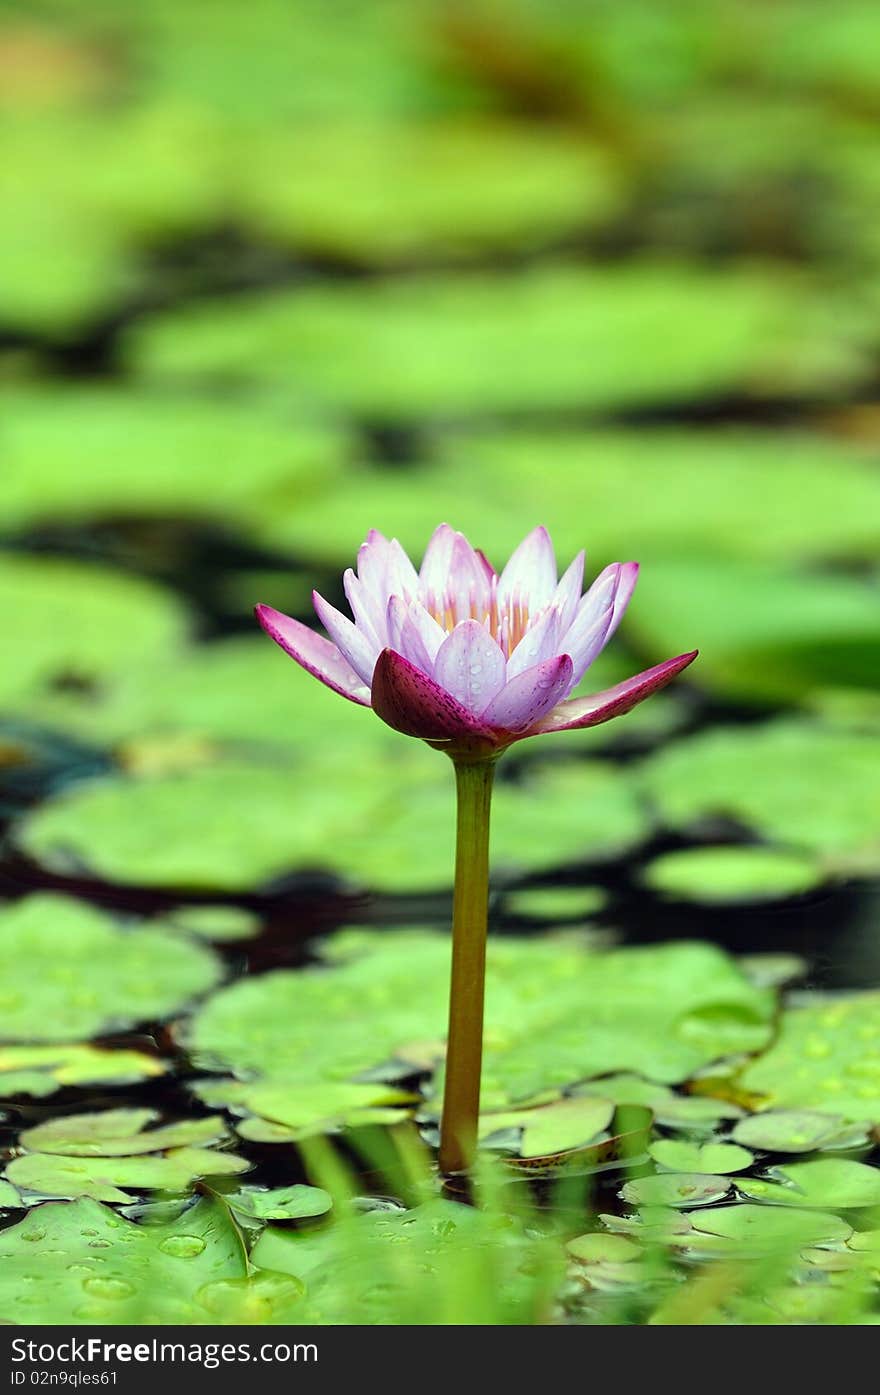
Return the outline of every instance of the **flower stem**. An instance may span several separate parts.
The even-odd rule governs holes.
[[[473,1161],[477,1140],[482,1052],[486,945],[488,910],[489,831],[494,759],[455,760],[457,800],[457,830],[453,919],[452,967],[444,1097],[441,1127],[439,1162],[441,1171],[446,1174],[465,1171]]]

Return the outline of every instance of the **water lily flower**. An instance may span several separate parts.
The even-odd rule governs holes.
[[[350,618],[314,592],[314,608],[329,638],[266,605],[255,610],[263,629],[308,672],[353,703],[371,708],[391,727],[449,753],[456,771],[457,819],[450,1002],[439,1160],[444,1173],[464,1171],[473,1161],[478,1131],[488,901],[489,827],[494,766],[500,754],[512,744],[530,737],[598,725],[623,714],[668,683],[696,658],[696,651],[681,654],[602,691],[574,699],[570,696],[619,626],[636,585],[637,563],[610,563],[583,594],[584,552],[580,552],[560,579],[547,529],[536,527],[516,549],[500,574],[460,533],[443,523],[433,534],[418,572],[398,541],[371,530],[359,552],[357,568],[343,575]]]
[[[391,728],[446,748],[450,754],[479,759],[529,737],[598,725],[624,713],[667,684],[697,656],[695,651],[676,656],[605,690],[571,700],[570,695],[618,628],[633,592],[639,569],[635,562],[609,564],[582,595],[584,552],[580,552],[559,580],[551,538],[544,527],[535,528],[516,549],[500,575],[463,535],[444,523],[435,530],[418,572],[399,543],[372,529],[359,552],[357,570],[344,573],[344,589],[351,611],[350,619],[315,591],[313,606],[330,639],[264,604],[255,608],[263,630],[307,671],[348,700],[372,708]]]

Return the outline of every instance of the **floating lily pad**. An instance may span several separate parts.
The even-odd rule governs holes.
[[[577,1086],[575,1092],[605,1095],[619,1104],[638,1104],[650,1108],[657,1121],[668,1127],[686,1129],[690,1132],[701,1131],[712,1132],[721,1119],[739,1119],[743,1112],[739,1106],[731,1102],[699,1095],[678,1094],[661,1084],[635,1075],[620,1074],[606,1077]]]
[[[208,1286],[224,1278],[244,1278],[247,1272],[245,1251],[226,1208],[214,1200],[201,1199],[175,1222],[145,1226],[133,1224],[97,1202],[86,1199],[71,1203],[53,1202],[34,1208],[20,1223],[3,1231],[0,1305],[9,1320],[22,1324],[172,1324],[211,1323],[214,1319],[196,1296]]]
[[[15,657],[5,665],[0,683],[0,700],[6,707],[27,701],[55,683],[70,679],[87,685],[99,682],[127,663],[128,650],[124,637],[137,634],[137,649],[142,658],[182,644],[190,624],[180,603],[159,587],[134,577],[116,573],[109,585],[107,572],[99,567],[53,558],[4,555],[0,560],[0,606],[4,615],[6,653]]]
[[[741,1071],[736,1081],[743,1090],[758,1097],[765,1108],[829,1113],[849,1123],[864,1121],[880,1123],[880,993],[866,992],[790,1008],[783,1013],[778,1036],[770,1048]]]
[[[322,1215],[331,1209],[332,1199],[329,1193],[320,1188],[303,1184],[297,1184],[292,1186],[267,1189],[252,1187],[243,1187],[239,1191],[225,1195],[225,1201],[237,1214],[254,1220],[269,1221],[310,1218]]]
[[[656,804],[663,819],[674,828],[686,828],[702,819],[720,815],[738,821],[774,842],[817,857],[827,870],[867,872],[880,864],[880,737],[824,728],[807,720],[783,719],[760,726],[716,729],[673,744],[643,764],[642,778],[645,791]]]
[[[880,1205],[880,1170],[857,1161],[843,1158],[819,1158],[772,1168],[768,1174],[768,1179],[738,1178],[736,1184],[740,1191],[753,1198],[779,1205],[807,1208],[828,1207],[842,1209]]]
[[[648,261],[594,269],[562,264],[488,277],[435,276],[403,279],[384,285],[300,289],[294,294],[262,293],[231,302],[178,309],[131,333],[128,351],[136,372],[144,379],[222,381],[273,387],[308,396],[323,406],[407,418],[541,407],[604,408],[733,389],[761,379],[756,344],[764,361],[797,345],[810,304],[794,281],[752,270],[704,271],[670,261]],[[678,331],[671,340],[666,330],[673,321]],[[659,357],[655,346],[662,341],[667,351]]]
[[[630,1204],[638,1206],[667,1206],[684,1208],[709,1205],[722,1199],[730,1192],[731,1182],[730,1178],[698,1173],[668,1172],[634,1179],[626,1183],[620,1191],[621,1198]]]
[[[67,1039],[74,1040],[125,1025],[164,1018],[210,987],[220,978],[220,964],[208,949],[160,929],[123,930],[110,917],[88,905],[60,896],[42,893],[19,901],[0,913],[5,959],[4,979],[0,999],[3,1039],[33,1041]]]
[[[128,1084],[162,1075],[167,1069],[167,1063],[159,1058],[139,1051],[106,1049],[83,1044],[61,1044],[50,1046],[0,1046],[0,1095],[8,1097],[20,1094],[38,1097],[45,1097],[64,1087],[92,1084]]]
[[[263,508],[291,509],[318,489],[331,488],[334,475],[340,474],[345,444],[340,431],[295,420],[266,404],[243,404],[226,400],[182,398],[167,401],[115,385],[111,388],[77,387],[18,389],[4,393],[4,472],[1,490],[5,528],[46,520],[67,522],[100,516],[186,514],[247,527],[248,514]]]
[[[519,888],[506,893],[503,904],[506,914],[544,920],[556,923],[589,918],[602,909],[607,900],[607,893],[600,887],[550,887]]]
[[[600,1232],[593,1232],[574,1238],[566,1243],[566,1252],[579,1264],[628,1263],[638,1258],[642,1252],[641,1247],[632,1240],[622,1236]]]
[[[519,1154],[523,1157],[543,1157],[586,1145],[609,1126],[614,1112],[613,1102],[596,1097],[581,1096],[563,1099],[537,1108],[481,1114],[480,1133],[484,1142],[490,1143],[495,1135],[514,1132],[517,1137]]]
[[[222,1106],[248,1115],[235,1126],[242,1137],[259,1142],[285,1142],[301,1140],[314,1132],[396,1122],[405,1117],[401,1107],[413,1104],[416,1098],[411,1092],[381,1081],[366,1083],[328,1079],[322,1082],[271,1079],[252,1084],[240,1081],[208,1080],[197,1082],[193,1087],[203,1102],[213,1107]]]
[[[590,952],[573,935],[529,941],[490,940],[483,1097],[486,1111],[527,1101],[601,1071],[639,1069],[659,1080],[680,1080],[714,1057],[759,1047],[768,1038],[773,996],[748,984],[725,954],[709,945],[690,944]],[[344,1103],[349,1108],[383,1103],[382,1091],[364,1081],[364,1073],[391,1061],[411,1043],[444,1038],[450,945],[446,935],[399,931],[392,934],[349,932],[324,944],[333,966],[277,971],[235,984],[212,997],[185,1030],[187,1048],[213,1066],[260,1077],[256,1082],[208,1085],[202,1097],[216,1105],[232,1087],[248,1108],[281,1123],[305,1127],[335,1112],[331,1095],[324,1099],[324,1083],[361,1095]],[[721,1107],[711,1101],[713,1118]]]
[[[683,634],[700,636],[700,680],[721,692],[749,698],[798,701],[808,689],[822,685],[873,689],[880,652],[880,620],[872,587],[859,579],[836,575],[816,575],[707,554],[703,557],[657,557],[645,571],[645,584],[628,617],[629,631],[656,652],[674,652]]]
[[[10,1183],[0,1179],[0,1208],[20,1208],[22,1204],[22,1200],[16,1188]]]
[[[850,1147],[866,1140],[869,1126],[848,1123],[840,1116],[805,1110],[772,1110],[754,1115],[738,1121],[733,1130],[732,1137],[742,1144],[772,1152],[795,1153]]]
[[[244,890],[300,868],[328,868],[360,884],[396,891],[449,886],[453,869],[454,803],[452,775],[448,762],[426,748],[398,740],[400,760],[379,760],[362,750],[356,760],[343,744],[335,755],[309,755],[303,729],[301,755],[267,764],[216,764],[168,777],[87,782],[47,802],[22,824],[20,839],[29,853],[55,871],[82,865],[111,881],[189,889]],[[604,765],[585,763],[569,767],[543,766],[521,783],[498,782],[493,811],[493,860],[497,873],[545,869],[575,860],[607,858],[638,841],[647,831],[647,819],[624,774]],[[381,725],[372,713],[351,711],[346,703],[345,719]],[[246,823],[228,817],[232,807],[249,810]],[[303,816],[302,794],[293,798],[293,790],[308,790],[308,817]]]
[[[739,1204],[708,1208],[688,1217],[691,1230],[699,1236],[712,1237],[734,1244],[745,1252],[776,1251],[786,1246],[793,1248],[811,1244],[822,1244],[843,1241],[851,1234],[851,1226],[841,1218],[829,1212],[775,1208],[748,1204]],[[684,1232],[677,1237],[675,1243],[693,1243],[693,1237]]]
[[[209,1148],[181,1147],[162,1155],[113,1156],[109,1158],[75,1155],[28,1153],[14,1159],[7,1165],[6,1176],[18,1187],[49,1196],[73,1198],[88,1197],[105,1202],[126,1203],[132,1201],[128,1191],[160,1190],[167,1192],[184,1192],[198,1178],[239,1174],[252,1166],[247,1160],[234,1154],[219,1152]]]
[[[809,891],[823,880],[822,868],[809,857],[769,848],[732,846],[696,848],[666,853],[648,864],[643,874],[645,883],[668,897],[711,904],[783,898]]]
[[[664,1168],[672,1171],[711,1174],[721,1174],[736,1173],[750,1166],[753,1161],[753,1156],[748,1149],[735,1144],[713,1143],[697,1144],[682,1140],[661,1139],[651,1144],[648,1150],[652,1158]]]
[[[160,1117],[156,1110],[122,1108],[93,1113],[61,1116],[24,1131],[19,1138],[20,1145],[28,1151],[84,1157],[113,1157],[152,1153],[196,1145],[200,1147],[226,1138],[226,1129],[221,1117],[193,1119],[152,1127]]]

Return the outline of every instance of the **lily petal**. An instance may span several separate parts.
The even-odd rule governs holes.
[[[695,650],[668,660],[598,693],[562,702],[529,730],[528,736],[584,728],[598,725],[627,712],[639,703],[664,687],[696,658],[699,651]]]
[[[551,657],[559,652],[559,643],[558,614],[552,607],[548,607],[536,622],[526,632],[511,654],[507,664],[507,678],[510,679],[545,659]]]
[[[370,691],[334,644],[297,620],[266,605],[255,606],[255,614],[262,628],[279,646],[303,668],[335,692],[359,705],[370,706]]]
[[[480,723],[452,696],[405,658],[392,649],[386,649],[379,655],[373,676],[372,705],[378,716],[395,730],[426,740],[446,740],[458,737],[481,737],[491,739],[491,733]]]
[[[559,618],[559,634],[565,634],[574,619],[581,596],[585,561],[585,553],[582,549],[576,556],[563,575],[558,584],[551,601],[552,608],[557,611]]]
[[[622,620],[631,598],[637,582],[640,568],[637,562],[619,563],[619,578],[614,598],[614,607],[612,619],[606,636],[605,643],[612,637]]]
[[[438,597],[445,593],[448,582],[451,559],[456,533],[448,524],[442,523],[435,530],[427,546],[419,574],[420,586],[423,594]]]
[[[375,645],[357,628],[355,624],[323,598],[317,591],[313,591],[312,596],[313,604],[319,619],[346,660],[366,685],[370,684],[377,651]]]
[[[534,613],[541,609],[549,602],[557,584],[557,569],[552,543],[546,528],[538,526],[517,547],[504,568],[498,582],[498,606],[504,606],[509,598],[517,596],[528,598],[530,611]]]
[[[558,704],[571,687],[573,668],[570,656],[563,654],[545,660],[518,674],[509,681],[481,715],[481,720],[492,727],[513,733],[526,730]]]
[[[385,647],[388,639],[384,617],[373,596],[349,567],[344,573],[343,580],[344,591],[353,615],[355,623],[365,636],[379,648]]]
[[[473,717],[483,711],[505,684],[506,674],[506,662],[498,644],[478,621],[471,619],[458,624],[444,641],[437,653],[434,663],[434,677]]]

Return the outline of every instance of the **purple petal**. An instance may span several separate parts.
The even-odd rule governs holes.
[[[258,605],[255,609],[256,616],[263,629],[279,646],[308,672],[334,691],[354,702],[366,706],[370,706],[370,691],[344,658],[335,645],[300,622],[266,605]]]
[[[500,646],[477,620],[466,620],[456,626],[444,641],[437,653],[434,663],[434,679],[474,716],[483,711],[505,684],[506,664]]]
[[[401,596],[391,596],[388,605],[388,620],[389,646],[429,676],[434,675],[434,660],[437,652],[446,638],[445,632],[418,602],[407,603]]]
[[[387,594],[399,594],[413,599],[417,593],[419,585],[419,576],[408,555],[398,540],[394,538],[389,542],[388,551],[386,580]]]
[[[508,680],[545,659],[552,657],[559,652],[559,616],[552,608],[548,608],[528,630],[510,655],[507,665],[507,676]]]
[[[421,589],[423,593],[439,598],[445,594],[448,581],[453,547],[456,535],[455,531],[448,524],[442,523],[434,532],[426,548],[419,575]]]
[[[469,617],[481,620],[489,609],[492,597],[492,581],[475,550],[463,534],[454,533],[445,590],[453,601],[454,613],[461,619]]]
[[[314,606],[319,619],[346,660],[366,684],[370,684],[377,651],[375,645],[357,628],[355,624],[324,599],[317,591],[313,591],[312,596]]]
[[[358,577],[366,593],[371,596],[383,615],[388,594],[387,577],[391,543],[379,530],[372,529],[358,551],[357,566]]]
[[[524,731],[555,707],[571,688],[573,672],[571,658],[564,654],[544,660],[511,679],[482,714],[480,719],[489,726],[509,732]]]
[[[613,615],[606,638],[606,644],[615,632],[623,617],[633,593],[639,574],[639,565],[636,561],[619,564],[619,579],[615,593]]]
[[[559,614],[559,634],[564,635],[574,619],[581,597],[585,559],[585,553],[581,549],[560,579],[551,601],[551,605]]]
[[[491,740],[492,736],[486,727],[476,721],[455,698],[401,655],[390,649],[384,649],[379,657],[373,674],[372,705],[377,715],[391,727],[406,734],[428,740],[447,740],[458,737],[475,736]]]
[[[527,733],[533,735],[588,727],[601,724],[627,712],[639,703],[664,687],[696,658],[699,651],[695,650],[668,660],[599,693],[562,702]]]
[[[360,579],[350,568],[344,572],[343,583],[346,597],[349,603],[356,625],[377,648],[385,647],[388,640],[385,618],[382,609]]]
[[[557,569],[552,543],[545,527],[536,527],[517,547],[503,570],[498,583],[498,596],[499,606],[503,606],[511,597],[519,597],[534,614],[549,602],[557,584]]]

